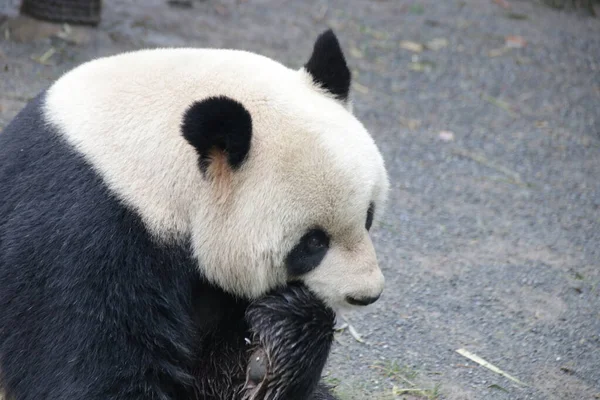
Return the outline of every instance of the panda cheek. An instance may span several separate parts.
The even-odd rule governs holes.
[[[329,306],[337,312],[337,311],[348,307],[340,290],[340,285],[331,285],[327,278],[328,274],[324,271],[319,270],[315,270],[304,277],[303,282],[308,288],[312,292]]]

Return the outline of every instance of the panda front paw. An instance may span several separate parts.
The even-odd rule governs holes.
[[[311,395],[317,386],[329,354],[334,335],[335,313],[304,286],[300,284],[293,284],[266,296],[251,304],[245,314],[252,333],[252,353],[249,361],[243,398],[255,400],[305,400]]]

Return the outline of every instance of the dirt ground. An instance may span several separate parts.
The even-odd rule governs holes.
[[[299,68],[308,58],[315,37],[328,26],[336,29],[354,72],[355,112],[371,130],[383,152],[393,184],[386,220],[373,232],[387,283],[382,299],[367,311],[349,315],[349,320],[367,343],[358,343],[347,329],[340,332],[327,371],[326,381],[336,384],[342,399],[444,398],[448,399],[600,399],[600,20],[579,11],[558,11],[529,0],[324,0],[318,1],[216,0],[192,1],[192,8],[173,7],[164,0],[106,0],[102,23],[98,29],[67,27],[15,19],[17,0],[0,0],[1,27],[0,43],[0,130],[22,108],[26,101],[71,67],[95,57],[143,47],[172,46],[227,47],[253,50]],[[521,381],[522,385],[457,353],[465,348]]]

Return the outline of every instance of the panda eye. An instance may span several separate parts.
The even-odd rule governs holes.
[[[317,230],[310,233],[307,237],[305,242],[306,246],[307,253],[314,253],[320,251],[328,245],[328,239],[326,235],[321,231]]]
[[[374,203],[370,203],[370,205],[367,212],[365,227],[369,231],[371,227],[373,222],[374,212]]]
[[[330,240],[328,235],[322,229],[312,229],[303,236],[286,258],[286,264],[288,272],[291,276],[299,276],[308,272],[317,267],[325,256],[329,247]]]

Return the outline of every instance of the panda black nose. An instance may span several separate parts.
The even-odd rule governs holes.
[[[348,296],[346,296],[346,300],[349,304],[353,305],[362,306],[366,306],[373,303],[379,299],[380,295],[376,295],[378,296],[370,297],[364,297],[356,298]]]

